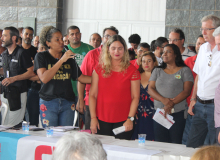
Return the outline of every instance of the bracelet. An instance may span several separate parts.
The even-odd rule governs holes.
[[[192,98],[191,97],[190,102],[194,100],[196,101],[196,98]]]
[[[96,118],[98,117],[93,117],[90,119]]]

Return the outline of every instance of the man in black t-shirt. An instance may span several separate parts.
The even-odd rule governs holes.
[[[10,110],[8,110],[4,123],[4,125],[9,125],[13,126],[18,124],[23,121],[26,106],[27,94],[27,86],[26,79],[28,79],[35,75],[33,71],[33,64],[30,57],[25,50],[17,45],[16,43],[18,39],[19,35],[19,33],[17,29],[13,27],[8,27],[4,28],[1,40],[2,40],[2,46],[7,48],[2,54],[3,68],[0,69],[0,75],[4,74],[4,78],[5,78],[2,82],[3,95],[1,97],[1,101],[4,102],[9,105]],[[8,95],[8,90],[11,90],[12,88],[16,90],[20,96],[20,102],[15,104],[13,102],[16,100],[14,99],[11,100],[7,95],[7,99],[3,97],[7,94]],[[13,104],[13,111],[12,109],[12,105],[10,104]]]
[[[36,76],[31,79],[32,80],[27,80],[28,91],[27,98],[27,104],[26,108],[25,119],[30,122],[30,125],[34,125],[38,126],[39,118],[39,95],[38,93],[40,89],[41,84],[36,82],[39,80],[38,76]],[[33,63],[34,58],[37,53],[37,48],[31,45],[31,43],[33,39],[33,35],[34,31],[32,27],[25,27],[22,32],[22,48],[24,48],[30,56]]]

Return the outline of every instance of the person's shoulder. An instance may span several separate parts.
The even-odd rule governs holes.
[[[38,47],[34,47],[32,44],[30,48],[32,48],[30,49],[36,51],[36,53],[38,49],[36,48]]]
[[[184,64],[186,64],[195,60],[197,56],[198,55],[196,55],[186,58],[184,62],[186,63]]]
[[[36,55],[36,57],[44,57],[50,53],[48,51],[44,51],[42,52],[38,52]]]
[[[133,59],[135,60],[130,60],[130,62],[133,66],[134,65],[137,59]]]
[[[205,51],[205,53],[208,49],[209,44],[210,43],[207,42],[203,43],[200,47],[199,52],[200,54],[200,51],[203,52]]]
[[[129,69],[133,70],[137,70],[137,69],[130,61],[130,64],[128,68]]]
[[[1,55],[4,56],[7,54],[8,50],[6,48],[2,53]]]
[[[81,41],[81,45],[85,47],[87,47],[91,50],[95,49],[93,47],[93,46],[90,45],[86,43],[82,42]]]
[[[184,66],[183,68],[182,66],[182,70],[185,72],[191,72],[191,70],[188,66]]]
[[[193,51],[189,49],[188,48],[188,52],[189,56],[193,56],[197,54]]]
[[[158,72],[164,70],[160,67],[155,67],[153,70],[153,71]]]
[[[88,57],[90,54],[90,56],[95,54],[99,53],[99,48],[97,48],[90,50],[87,54]]]

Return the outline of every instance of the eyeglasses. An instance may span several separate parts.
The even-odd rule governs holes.
[[[201,32],[206,31],[206,32],[212,30],[216,28],[200,28],[200,30]]]
[[[212,54],[211,54],[208,56],[209,60],[208,66],[211,67],[212,63]]]
[[[111,38],[113,36],[107,35],[103,36],[107,39]]]
[[[183,40],[181,39],[175,39],[171,40],[173,39],[168,39],[169,42],[177,42],[179,40]],[[162,48],[162,47],[161,46],[161,48]]]

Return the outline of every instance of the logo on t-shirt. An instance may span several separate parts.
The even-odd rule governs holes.
[[[181,75],[178,74],[176,75],[175,76],[176,79],[181,79]]]

